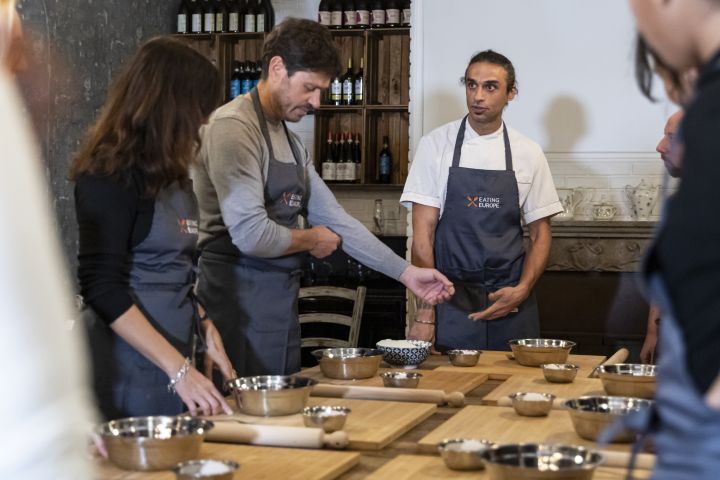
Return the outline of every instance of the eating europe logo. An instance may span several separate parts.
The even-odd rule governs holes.
[[[497,209],[501,208],[501,197],[475,195],[465,195],[466,208],[491,209]]]

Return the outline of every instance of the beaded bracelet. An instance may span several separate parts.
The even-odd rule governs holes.
[[[191,367],[191,362],[190,358],[186,358],[181,368],[179,369],[174,378],[170,379],[169,384],[168,382],[167,388],[170,393],[176,394],[176,385],[185,378]]]

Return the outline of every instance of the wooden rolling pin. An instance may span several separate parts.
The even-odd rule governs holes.
[[[318,428],[291,427],[285,426],[257,425],[245,424],[232,420],[214,421],[214,427],[206,433],[206,440],[211,442],[236,443],[266,446],[321,449],[325,447],[335,449],[342,449],[347,447],[348,443],[347,433],[343,431],[337,431],[329,434]]]
[[[462,407],[465,403],[465,395],[461,392],[453,392],[448,394],[442,390],[397,388],[353,386],[326,384],[318,384],[313,387],[311,395],[315,396],[358,399],[381,400],[409,402],[432,403],[439,405],[448,405],[454,407]]]
[[[628,349],[624,348],[620,348],[620,349],[603,362],[593,369],[588,378],[598,378],[598,367],[602,365],[609,364],[623,363],[627,358],[629,354]]]
[[[513,407],[512,399],[508,396],[502,396],[497,401],[497,406],[506,407]],[[558,397],[556,397],[553,402],[553,409],[564,410],[565,408],[563,405],[567,399]]]
[[[620,468],[625,469],[629,466],[631,458],[631,453],[627,452],[613,451],[606,451],[599,451],[604,457],[603,466],[614,468]],[[656,461],[656,457],[654,454],[640,453],[636,455],[634,468],[644,470],[653,470]]]

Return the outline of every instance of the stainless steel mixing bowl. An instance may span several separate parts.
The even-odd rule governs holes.
[[[176,476],[176,480],[232,480],[235,476],[235,474],[239,467],[239,463],[229,460],[213,460],[205,459],[203,460],[194,460],[176,465],[173,469]]]
[[[402,372],[393,371],[389,372],[384,372],[381,376],[385,387],[406,388],[416,388],[422,378],[422,374],[414,372]]]
[[[478,363],[481,352],[480,350],[456,349],[447,351],[447,354],[451,363],[455,366],[466,367],[470,367],[474,366]]]
[[[640,364],[605,364],[597,367],[597,371],[607,395],[631,397],[650,399],[654,398],[656,389],[656,369],[655,365]]]
[[[564,406],[568,409],[576,434],[585,439],[595,441],[599,437],[600,433],[620,417],[652,406],[653,401],[636,398],[604,396],[587,396],[565,401]],[[623,430],[611,442],[622,443],[632,442],[636,435],[628,430]]]
[[[203,441],[205,432],[213,428],[213,423],[196,417],[184,416],[175,417],[167,416],[153,416],[149,417],[134,417],[110,421],[98,426],[96,431],[103,441],[108,453],[109,460],[122,469],[146,471],[170,469],[181,462],[199,458],[200,448]]]
[[[538,417],[539,416],[547,416],[553,407],[553,403],[556,397],[552,394],[546,393],[520,392],[509,395],[509,396],[512,401],[513,407],[518,414],[522,416]],[[538,399],[532,399],[533,396],[538,396]]]
[[[518,339],[509,341],[510,347],[516,360],[520,365],[537,367],[543,364],[558,363],[566,363],[569,354],[571,350],[576,344],[570,341],[555,339]]]
[[[342,430],[346,421],[347,417],[351,412],[351,408],[340,406],[315,406],[304,408],[302,413],[305,426],[313,428],[322,428],[325,432],[330,433],[338,430]]]
[[[238,410],[243,413],[259,416],[278,416],[299,413],[305,407],[312,388],[318,381],[313,379],[299,376],[255,376],[253,377],[243,377],[230,380],[225,384],[233,393]]]
[[[484,468],[484,463],[481,456],[484,451],[493,446],[492,442],[485,440],[463,439],[446,439],[438,444],[438,450],[447,467],[453,470],[478,470]]]
[[[544,377],[548,382],[555,383],[571,383],[575,378],[579,369],[578,365],[562,363],[564,364],[545,364],[541,365]]]
[[[326,377],[336,379],[361,379],[373,377],[376,374],[384,355],[382,351],[378,349],[360,348],[332,348],[328,349],[321,349],[311,352],[318,360],[322,372]]]
[[[581,447],[558,445],[530,444],[508,444],[506,445],[497,445],[485,451],[482,456],[491,479],[496,480],[519,480],[523,479],[544,480],[560,479],[565,480],[591,480],[595,469],[603,460],[602,454]]]

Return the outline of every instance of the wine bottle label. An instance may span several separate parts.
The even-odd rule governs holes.
[[[352,162],[354,163],[349,164],[351,165],[351,170],[350,168],[351,174],[349,180],[351,181],[355,181],[359,179],[359,173],[360,165],[357,163]]]
[[[353,96],[353,85],[352,81],[345,80],[342,85],[342,90],[343,100],[352,100]]]
[[[178,14],[177,21],[177,33],[187,33],[187,15],[185,14]]]
[[[318,14],[318,23],[325,26],[330,26],[331,24],[331,13],[328,11],[319,11]]]
[[[208,13],[207,12],[204,16],[204,31],[207,32],[213,32],[215,28],[215,18],[214,14]]]
[[[250,79],[243,79],[241,83],[241,93],[244,94],[248,93],[252,89],[253,81]]]
[[[411,23],[411,9],[407,8],[409,9],[403,9],[402,14],[402,25],[409,26]]]
[[[236,79],[235,80],[231,80],[230,85],[230,95],[231,99],[233,99],[241,94],[241,81]]]
[[[356,24],[358,25],[365,26],[369,25],[370,21],[370,12],[366,10],[359,10],[357,11],[356,12]]]
[[[336,100],[341,100],[342,96],[342,86],[341,82],[337,81],[333,81],[332,85],[331,86],[331,100],[335,101]]]
[[[336,180],[336,173],[337,171],[336,166],[338,165],[333,162],[326,162],[328,161],[322,163],[322,176],[323,180],[328,181],[332,181]]]
[[[384,10],[372,10],[371,13],[371,24],[376,25],[383,25],[386,23],[385,19],[385,15],[386,11]]]
[[[244,32],[255,32],[256,23],[256,19],[255,15],[247,14],[246,14],[244,18]]]
[[[336,164],[336,180],[341,181],[345,181],[346,179],[346,167],[348,164],[344,162]]]
[[[221,13],[217,13],[215,16],[215,31],[220,32],[224,31],[224,15]]]
[[[400,22],[400,10],[398,9],[387,9],[386,12],[386,22],[384,23],[391,24],[399,24]]]
[[[379,169],[380,175],[387,176],[391,175],[391,160],[389,156],[385,155],[381,155],[380,157],[379,164]]]
[[[361,102],[363,98],[363,92],[364,88],[363,81],[362,79],[359,79],[355,81],[354,89],[354,93],[356,102]]]
[[[342,26],[343,18],[343,12],[341,11],[332,11],[331,14],[331,25],[334,26]]]
[[[200,33],[202,30],[202,18],[200,14],[193,14],[191,20],[191,24],[192,32],[195,33]]]
[[[259,32],[264,32],[266,31],[265,26],[265,14],[258,14],[256,17],[256,31]]]
[[[239,30],[239,14],[236,12],[229,14],[229,20],[228,18],[229,27],[229,31],[234,32],[240,31]]]
[[[347,26],[353,26],[357,25],[357,19],[356,12],[354,11],[344,11],[344,24]]]

